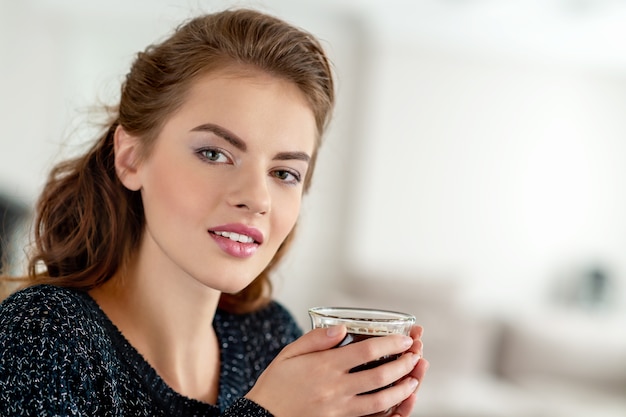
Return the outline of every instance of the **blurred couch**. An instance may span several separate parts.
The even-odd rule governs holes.
[[[457,303],[458,288],[450,282],[412,282],[404,279],[398,286],[365,277],[347,280],[344,288],[331,300],[335,305],[376,307],[413,313],[424,327],[424,354],[432,365],[419,395],[413,417],[626,417],[626,315],[598,312],[575,311],[556,308],[521,316],[512,315],[495,317],[468,311]]]

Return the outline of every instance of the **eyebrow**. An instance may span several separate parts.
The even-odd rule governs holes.
[[[211,132],[225,140],[237,148],[242,151],[246,151],[247,147],[246,143],[236,135],[224,128],[218,125],[210,123],[206,123],[195,127],[190,131]]]
[[[227,141],[241,151],[246,151],[247,147],[246,143],[236,135],[228,130],[218,125],[211,123],[207,123],[195,127],[190,131],[210,132]],[[304,152],[280,152],[272,159],[281,161],[290,160],[299,160],[307,162],[311,160],[311,156]]]
[[[307,153],[301,152],[281,152],[276,155],[273,159],[276,160],[299,160],[307,162],[309,162],[311,158]]]

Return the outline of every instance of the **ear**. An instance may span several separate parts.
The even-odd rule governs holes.
[[[138,160],[139,150],[139,139],[127,133],[122,126],[117,126],[114,135],[114,143],[115,165],[117,176],[125,187],[135,192],[141,188],[141,183],[138,171],[139,159]]]

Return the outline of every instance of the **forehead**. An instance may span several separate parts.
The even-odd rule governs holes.
[[[311,142],[308,150],[311,154],[316,146],[318,134],[313,111],[306,96],[295,83],[254,68],[239,66],[231,66],[199,76],[191,85],[182,104],[169,121],[192,124],[211,123],[223,124],[225,128],[233,130],[243,138],[253,139],[257,136],[269,136],[277,140],[281,138],[303,143]]]

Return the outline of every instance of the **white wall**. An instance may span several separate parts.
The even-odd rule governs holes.
[[[529,62],[477,53],[473,54],[416,43],[393,45],[381,45],[373,54],[373,72],[377,77],[367,97],[368,108],[360,128],[362,145],[358,158],[359,178],[353,185],[347,251],[350,267],[364,274],[435,280],[445,277],[463,284],[465,301],[488,308],[546,306],[565,269],[581,273],[597,264],[607,269],[616,286],[615,293],[623,304],[626,275],[626,114],[626,74],[563,65],[558,62]]]
[[[51,163],[71,153],[79,142],[88,136],[80,130],[87,126],[89,108],[101,101],[107,102],[118,93],[120,81],[134,53],[160,36],[180,18],[180,11],[165,18],[163,9],[142,15],[119,14],[120,8],[109,10],[108,14],[88,8],[79,8],[80,2],[19,1],[0,1],[0,21],[2,33],[0,46],[3,60],[0,70],[0,88],[2,92],[0,103],[0,119],[5,133],[1,140],[0,188],[29,203],[36,197]]]

